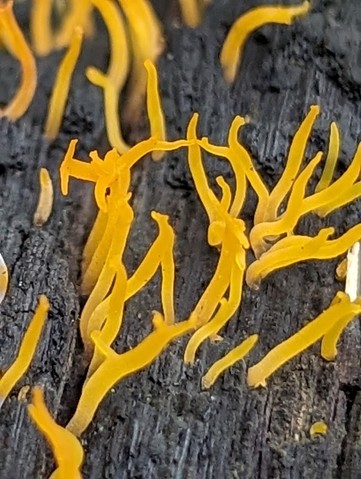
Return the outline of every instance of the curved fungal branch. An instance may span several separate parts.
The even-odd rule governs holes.
[[[155,312],[153,319],[154,331],[148,335],[145,339],[132,349],[122,354],[118,354],[104,344],[99,337],[99,333],[93,332],[92,337],[96,347],[101,351],[105,359],[95,372],[90,376],[84,387],[74,415],[66,428],[77,436],[81,435],[84,430],[88,427],[94,416],[100,404],[110,389],[127,376],[143,369],[153,362],[161,353],[165,349],[168,344],[177,338],[191,332],[195,327],[195,320],[184,321],[173,325],[167,325],[160,314]]]
[[[37,386],[32,390],[32,402],[28,407],[28,413],[38,428],[46,438],[50,445],[53,452],[57,467],[51,477],[64,477],[75,479],[81,479],[82,477],[80,470],[84,457],[84,452],[80,442],[72,433],[57,424],[49,412],[45,404],[43,390]]]
[[[45,295],[41,295],[39,298],[39,302],[32,319],[25,333],[19,348],[18,354],[15,360],[9,368],[0,379],[0,408],[5,400],[21,377],[25,374],[29,367],[34,356],[45,322],[49,308],[49,301]]]
[[[69,92],[71,79],[81,50],[83,35],[83,31],[79,26],[74,31],[69,48],[61,62],[57,73],[55,82],[49,103],[48,110],[48,114],[45,127],[45,136],[51,141],[55,139],[59,131],[64,112],[65,107]]]
[[[338,322],[342,322],[352,314],[353,316],[361,314],[361,305],[350,302],[349,298],[345,295],[340,301],[334,302],[322,313],[315,319],[310,322],[295,334],[275,347],[259,362],[248,370],[247,381],[249,386],[253,387],[266,386],[266,379],[284,364],[319,340],[327,334]]]
[[[242,360],[255,346],[258,341],[258,335],[254,334],[245,339],[241,344],[234,348],[223,357],[216,361],[210,368],[207,373],[203,376],[202,381],[202,389],[208,389],[215,383],[218,378],[224,371],[232,366],[237,362]]]
[[[35,60],[33,55],[17,22],[13,12],[13,0],[8,0],[4,3],[0,3],[0,34],[1,38],[11,54],[17,58],[21,65],[21,80],[20,85],[15,95],[6,107],[0,110],[0,117],[6,117],[13,121],[21,117],[28,109],[33,99],[37,84],[37,70]]]
[[[243,49],[248,38],[253,32],[266,24],[275,23],[288,25],[292,24],[295,18],[305,15],[309,12],[310,6],[310,1],[304,1],[301,5],[293,6],[263,6],[252,9],[241,16],[238,19],[232,26],[224,42],[221,52],[220,58],[226,80],[230,83],[234,81],[241,59]]]

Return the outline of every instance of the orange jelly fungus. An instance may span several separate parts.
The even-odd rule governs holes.
[[[196,351],[200,345],[206,338],[219,339],[217,333],[229,320],[239,307],[242,297],[243,276],[246,266],[245,251],[249,246],[245,231],[245,224],[241,219],[235,218],[225,209],[223,205],[230,206],[231,201],[224,198],[230,194],[222,177],[217,180],[223,191],[223,198],[219,201],[209,186],[202,162],[201,151],[197,141],[196,130],[198,115],[194,114],[189,124],[187,134],[187,139],[194,142],[188,146],[189,155],[188,160],[192,176],[199,196],[207,212],[210,222],[208,233],[208,241],[211,246],[217,246],[220,250],[220,255],[217,267],[214,275],[191,315],[196,321],[198,329],[191,338],[186,348],[184,359],[186,363],[193,363]],[[229,289],[229,293],[227,301],[224,296]],[[237,187],[241,186],[238,181]]]
[[[109,151],[102,161],[95,150],[89,154],[92,160],[91,163],[85,163],[74,158],[75,148],[78,140],[74,139],[70,142],[62,163],[60,169],[61,190],[64,195],[68,195],[68,186],[69,178],[72,177],[79,179],[96,183],[99,182],[95,189],[96,201],[99,208],[106,213],[107,209],[105,197],[107,190],[113,183],[118,182],[121,189],[122,194],[127,193],[130,183],[130,171],[132,167],[146,155],[155,151],[173,151],[182,147],[188,146],[189,142],[185,140],[167,141],[162,141],[152,137],[136,144],[123,154],[119,155],[115,149]]]
[[[0,3],[0,37],[10,52],[20,63],[22,72],[20,85],[15,95],[6,107],[0,110],[0,117],[6,117],[13,121],[21,117],[28,109],[32,101],[35,91],[37,83],[37,73],[36,64],[32,53],[16,20],[13,11],[13,1],[9,0],[4,3]]]
[[[122,325],[125,301],[125,295],[127,280],[127,273],[123,264],[117,257],[113,261],[120,264],[109,265],[115,269],[116,274],[113,287],[111,292],[107,299],[102,302],[96,309],[99,309],[100,305],[107,301],[108,306],[103,317],[100,316],[99,329],[100,330],[99,339],[109,348],[118,335]],[[96,370],[103,361],[103,357],[99,351],[100,350],[95,349],[93,355],[88,371],[88,377]],[[89,339],[92,333],[96,329],[89,320],[88,329]],[[92,319],[95,311],[90,319]]]
[[[256,334],[247,338],[239,345],[233,349],[228,353],[213,364],[206,374],[202,378],[202,389],[208,389],[215,383],[218,378],[224,371],[232,366],[237,362],[241,360],[253,349],[256,344],[258,340],[258,335]]]
[[[32,320],[31,321],[21,343],[17,357],[13,363],[0,379],[0,408],[15,385],[26,372],[34,356],[45,322],[49,308],[49,303],[47,298],[44,294],[39,297],[39,302]]]
[[[340,297],[338,301],[333,301],[329,307],[315,319],[310,322],[295,334],[275,347],[259,362],[248,370],[247,382],[249,386],[254,387],[265,386],[267,378],[271,375],[284,364],[322,338],[335,326],[351,314],[358,315],[361,313],[361,305],[350,302],[348,297],[345,295]]]
[[[94,67],[89,67],[86,71],[87,78],[93,83],[103,89],[104,93],[105,112],[106,128],[109,142],[112,147],[116,148],[119,153],[127,151],[129,147],[125,142],[122,136],[119,119],[119,99],[120,93],[126,81],[129,69],[129,51],[126,32],[124,22],[121,13],[114,3],[108,0],[91,0],[91,2],[98,10],[101,15],[106,26],[109,34],[111,48],[109,65],[106,75]]]
[[[127,280],[126,272],[122,263],[118,267],[116,279],[110,295],[94,309],[87,326],[87,334],[90,339],[93,330],[101,330],[99,337],[105,345],[110,346],[117,336],[121,327],[123,310],[125,301],[133,296],[149,282],[156,272],[160,264],[162,272],[161,299],[165,324],[170,325],[174,324],[174,261],[173,257],[174,235],[173,229],[168,223],[168,216],[153,211],[151,214],[153,219],[158,223],[159,231],[159,235],[150,248],[142,262],[132,276]],[[101,356],[96,349],[89,369],[88,376],[101,364]]]
[[[266,221],[273,221],[278,218],[278,211],[282,203],[290,191],[296,179],[303,160],[307,144],[312,128],[319,113],[320,109],[318,105],[313,105],[294,136],[290,148],[286,164],[281,177],[274,188],[271,192],[268,200],[264,203],[259,202],[255,214],[254,223],[257,224]]]
[[[280,236],[286,234],[291,235],[298,222],[302,212],[302,205],[308,181],[315,169],[322,159],[322,152],[318,152],[311,162],[305,168],[300,174],[295,181],[289,197],[286,210],[283,214],[273,221],[267,221],[257,224],[251,229],[249,237],[250,243],[256,257],[259,258],[271,245],[271,243],[267,243],[267,239],[274,241]]]
[[[45,136],[50,140],[54,140],[58,134],[63,116],[65,107],[69,92],[71,79],[81,50],[83,35],[83,30],[78,26],[74,31],[69,48],[62,61],[58,70],[52,94],[49,102],[48,113],[45,129]]]
[[[238,142],[237,138],[239,130],[246,122],[244,118],[236,116],[233,121],[229,131],[228,140],[229,147],[210,144],[209,139],[205,137],[197,141],[198,145],[207,152],[219,157],[227,159],[231,165],[235,178],[236,183],[235,192],[232,204],[227,208],[223,207],[224,209],[229,210],[229,214],[234,217],[238,216],[243,206],[247,189],[246,179],[248,178],[251,184],[254,180],[263,191],[268,198],[268,193],[267,189],[258,175],[254,170],[249,154]],[[239,149],[235,148],[234,145],[230,146],[231,142],[237,142]],[[250,174],[251,179],[248,176]]]
[[[32,402],[28,407],[28,413],[38,428],[47,439],[53,452],[57,467],[51,476],[52,478],[63,479],[81,479],[82,477],[80,470],[84,457],[84,452],[82,446],[77,438],[70,432],[56,423],[49,412],[45,404],[43,391],[40,387],[35,386],[32,391]]]
[[[161,266],[162,279],[161,294],[161,299],[163,310],[164,320],[166,324],[170,325],[174,323],[175,316],[174,311],[174,272],[175,268],[173,254],[175,235],[173,229],[169,224],[169,216],[152,211],[151,216],[157,222],[159,230],[159,234],[147,253],[140,265],[128,281],[126,291],[126,300],[133,296],[143,287],[149,282],[156,272],[159,266]]]
[[[201,19],[201,5],[199,0],[179,0],[179,3],[183,20],[185,24],[191,28],[195,28],[200,25]]]
[[[318,422],[316,422],[310,427],[310,431],[309,431],[311,438],[315,438],[314,437],[319,435],[323,436],[327,434],[328,430],[328,425],[321,421]]]
[[[67,426],[67,429],[77,436],[81,435],[91,422],[97,409],[104,398],[111,388],[124,378],[143,369],[153,362],[162,352],[169,343],[179,337],[191,332],[195,327],[195,321],[192,319],[168,326],[160,313],[155,312],[153,318],[154,331],[149,334],[145,339],[132,349],[122,354],[118,354],[104,344],[99,337],[99,333],[93,331],[92,336],[96,348],[99,349],[105,358],[103,362],[89,378],[83,388],[77,408],[73,417]]]
[[[160,265],[162,273],[161,297],[165,323],[170,325],[174,323],[174,261],[173,257],[174,237],[173,229],[168,223],[168,216],[152,211],[151,216],[158,223],[159,234],[135,272],[129,279],[123,278],[125,282],[124,289],[124,296],[117,293],[113,287],[111,294],[107,298],[103,299],[109,290],[115,274],[114,268],[106,263],[93,290],[92,291],[81,315],[80,324],[84,343],[88,348],[92,331],[100,329],[103,336],[103,324],[106,330],[109,322],[110,328],[114,332],[113,336],[100,337],[109,347],[119,332],[121,321],[118,328],[111,325],[117,322],[111,320],[111,315],[117,301],[118,305],[133,296],[150,281]],[[120,252],[115,257],[114,250],[110,251],[108,256],[111,262],[122,256],[125,247],[126,237],[119,240],[119,236],[113,239],[115,245],[123,244]]]
[[[103,236],[84,274],[81,286],[82,292],[90,294],[81,314],[80,321],[80,330],[82,339],[86,349],[91,352],[92,346],[88,330],[88,324],[91,316],[98,305],[105,299],[111,288],[116,274],[116,270],[112,265],[117,261],[121,261],[129,233],[134,217],[133,211],[129,204],[130,194],[125,198],[118,199],[116,193],[111,195],[112,200],[114,203],[109,213],[109,219]]]
[[[310,196],[304,199],[302,206],[302,215],[312,211],[323,217],[335,210],[358,198],[361,194],[361,181],[358,181],[361,170],[361,144],[359,144],[357,148],[354,156],[350,164],[344,173],[335,181],[328,186],[321,190],[320,189]],[[327,168],[327,159],[326,161],[325,168]]]
[[[334,258],[346,252],[353,244],[361,239],[361,223],[351,228],[345,233],[337,239],[327,239],[335,232],[333,227],[321,229],[317,236],[313,237],[298,235],[287,237],[280,240],[269,250],[249,266],[246,273],[246,281],[249,286],[257,290],[262,279],[272,272],[281,268],[297,263],[308,260],[317,259],[321,260]]]
[[[324,359],[328,361],[334,361],[337,355],[337,344],[342,333],[350,322],[357,316],[361,313],[352,310],[349,314],[342,317],[341,319],[334,323],[332,325],[328,332],[323,336],[321,344],[321,355]],[[356,298],[355,301],[351,302],[349,296],[342,292],[338,292],[336,296],[333,301],[333,304],[341,303],[349,305],[349,304],[353,304],[360,307],[361,302],[361,298]]]
[[[241,59],[243,49],[248,38],[253,32],[266,24],[273,23],[291,25],[296,17],[304,15],[308,13],[310,8],[310,2],[304,1],[301,5],[295,6],[263,6],[252,9],[241,16],[232,26],[224,42],[221,52],[220,58],[226,80],[231,83],[234,81]]]
[[[51,16],[53,0],[33,0],[33,5],[30,12],[31,13],[30,20],[30,30],[33,50],[37,56],[46,56],[53,50],[53,34],[51,24]]]
[[[165,119],[159,95],[157,71],[155,65],[150,60],[146,60],[144,64],[147,71],[147,110],[150,123],[151,136],[160,140],[165,140],[166,136]],[[153,151],[152,156],[153,160],[159,160],[164,156],[164,152]]]
[[[61,186],[63,194],[68,194],[68,182],[70,176],[95,183],[95,195],[98,206],[103,209],[99,214],[84,251],[83,279],[81,287],[83,294],[89,294],[96,283],[105,261],[115,225],[116,217],[115,210],[110,214],[108,208],[111,195],[107,195],[108,187],[111,192],[116,186],[119,198],[127,198],[130,181],[130,170],[145,155],[154,151],[172,151],[184,146],[188,146],[189,142],[185,140],[179,140],[171,142],[160,141],[152,137],[137,144],[121,156],[113,149],[101,160],[96,152],[89,153],[92,160],[90,164],[74,159],[75,148],[77,140],[71,141],[60,168]],[[100,302],[98,300],[94,307]]]
[[[0,253],[0,304],[2,303],[6,294],[8,287],[9,277],[8,273],[8,269],[2,255]]]
[[[328,153],[322,175],[314,193],[305,198],[306,187],[311,176],[321,159],[323,153],[319,152],[299,175],[298,172],[303,156],[310,130],[319,111],[318,107],[311,107],[310,112],[296,134],[292,143],[288,160],[281,178],[267,200],[266,195],[263,194],[264,204],[261,209],[272,219],[267,221],[264,213],[259,209],[260,201],[258,205],[255,217],[255,224],[250,233],[250,242],[257,258],[270,248],[272,244],[281,236],[285,234],[291,235],[301,216],[313,212],[322,217],[352,201],[361,195],[361,182],[357,182],[361,169],[361,143],[358,147],[352,161],[344,173],[332,183],[333,174],[339,151],[339,134],[335,123],[331,124],[331,129]],[[283,191],[278,187],[283,185],[284,191],[290,191],[285,213],[273,218],[282,202]],[[256,217],[263,220],[256,223]],[[277,193],[278,189],[282,196]]]
[[[90,338],[92,331],[97,330],[102,330],[103,325],[107,322],[110,315],[114,308],[114,302],[118,300],[118,305],[133,296],[152,279],[160,264],[162,269],[162,280],[161,293],[163,310],[166,324],[174,324],[174,306],[173,302],[174,288],[174,261],[173,257],[174,233],[171,227],[168,223],[168,217],[152,211],[152,216],[158,224],[159,230],[159,235],[149,249],[140,265],[129,279],[125,278],[124,294],[117,293],[114,286],[110,295],[96,306],[96,301],[99,300],[99,295],[95,301],[91,300],[98,288],[98,282],[91,294],[88,301],[92,301],[92,313],[87,312],[87,319],[81,318],[87,325],[87,338]],[[102,336],[103,341],[106,342]]]
[[[91,0],[69,0],[65,15],[58,31],[54,36],[53,44],[56,49],[60,49],[68,46],[71,42],[75,28],[79,27],[84,31],[84,35],[88,37],[92,35],[94,31],[94,26],[92,12],[93,14],[93,6]]]
[[[40,193],[38,202],[37,207],[33,219],[33,223],[37,226],[43,226],[47,221],[52,211],[53,205],[53,186],[51,178],[49,173],[46,168],[41,168],[39,173],[40,185]]]
[[[164,47],[164,43],[161,25],[160,24],[149,0],[118,0],[123,11],[129,26],[132,51],[132,66],[128,89],[127,100],[125,107],[124,116],[126,120],[129,124],[134,124],[134,119],[138,118],[142,108],[146,91],[147,77],[144,67],[144,61],[149,60],[155,64]]]
[[[340,134],[336,123],[332,121],[330,128],[330,132],[329,145],[328,152],[323,171],[320,179],[315,189],[316,193],[325,189],[331,184],[333,177],[339,154],[340,146]]]

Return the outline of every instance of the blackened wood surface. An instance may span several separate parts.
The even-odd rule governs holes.
[[[200,378],[212,363],[249,334],[260,333],[260,342],[246,362],[252,364],[271,348],[321,312],[342,285],[333,278],[337,261],[305,263],[279,272],[266,279],[257,293],[245,289],[241,310],[222,333],[225,341],[216,345],[208,343],[201,347],[194,367],[184,367],[182,360],[186,339],[174,343],[151,367],[123,381],[105,398],[91,426],[82,437],[86,455],[83,471],[86,478],[276,478],[361,478],[360,324],[354,320],[343,337],[336,362],[327,364],[320,358],[318,345],[289,363],[270,380],[267,389],[249,390],[245,384],[245,363],[238,364],[225,374],[209,392],[200,391]],[[0,250],[10,268],[10,290],[0,310],[0,365],[4,370],[12,361],[41,292],[48,295],[53,306],[35,360],[0,411],[0,477],[6,479],[49,477],[54,463],[48,447],[26,414],[26,400],[17,400],[21,386],[39,384],[45,385],[47,401],[61,425],[69,420],[78,399],[85,370],[77,328],[81,299],[78,294],[78,274],[82,248],[95,214],[91,188],[73,180],[70,197],[64,198],[59,194],[57,168],[70,137],[79,137],[79,157],[94,149],[106,150],[101,92],[84,79],[85,64],[107,65],[107,49],[104,32],[101,38],[87,44],[72,87],[62,131],[54,145],[49,146],[41,136],[47,103],[61,54],[57,53],[39,61],[39,86],[35,102],[24,118],[14,124],[0,120]],[[234,114],[249,115],[253,123],[244,128],[243,137],[266,181],[272,186],[280,175],[293,134],[312,103],[320,103],[322,110],[306,156],[327,144],[329,122],[336,119],[342,133],[341,170],[350,161],[361,133],[361,5],[359,0],[314,0],[311,14],[291,27],[266,26],[249,40],[235,85],[231,88],[223,81],[218,58],[221,44],[230,25],[242,13],[259,1],[214,0],[200,28],[193,31],[179,25],[175,4],[161,1],[156,6],[166,25],[167,48],[160,62],[160,84],[170,138],[183,136],[192,111],[200,112],[200,133],[217,142],[224,142]],[[156,233],[148,212],[152,209],[168,213],[177,232],[176,254],[177,272],[176,312],[179,319],[186,318],[212,275],[218,254],[206,244],[206,216],[194,191],[184,152],[169,155],[159,164],[146,159],[134,170],[134,207],[137,215],[126,257],[128,269],[133,272]],[[136,345],[150,330],[151,311],[159,307],[159,278],[127,305],[125,325],[115,348],[120,352]],[[40,230],[31,225],[38,194],[38,167],[49,167],[55,181],[56,201],[50,222]],[[323,224],[335,224],[340,232],[360,221],[360,202],[330,216],[324,223],[311,217],[303,221],[299,231],[315,233]],[[2,50],[0,54],[0,102],[6,103],[16,87],[19,66]],[[230,173],[222,162],[208,157],[207,166],[211,179],[221,173],[230,179]],[[330,425],[326,437],[310,439],[309,428],[318,419]],[[250,227],[256,198],[250,193],[242,216]],[[130,139],[145,136],[135,125],[129,131]],[[19,11],[27,25],[26,5]]]

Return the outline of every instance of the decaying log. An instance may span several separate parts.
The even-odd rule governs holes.
[[[183,366],[185,338],[172,345],[151,367],[124,380],[107,396],[82,439],[86,454],[83,470],[85,478],[243,478],[336,478],[355,479],[361,477],[360,407],[361,375],[361,338],[359,320],[354,321],[343,336],[335,364],[322,361],[317,345],[286,365],[270,379],[267,389],[250,390],[245,383],[245,362],[232,367],[209,391],[201,391],[200,379],[212,363],[249,334],[260,333],[259,345],[245,361],[250,364],[322,311],[342,284],[335,279],[336,261],[303,263],[268,276],[257,293],[245,288],[241,309],[224,330],[221,344],[204,343],[193,367]],[[26,385],[42,384],[46,389],[50,408],[61,425],[67,423],[76,405],[86,370],[77,325],[82,302],[78,289],[81,252],[96,212],[91,186],[72,180],[70,197],[61,197],[57,169],[70,138],[79,137],[79,156],[85,159],[91,149],[107,150],[101,91],[88,83],[84,75],[84,64],[107,65],[106,33],[101,31],[101,40],[88,41],[76,72],[60,136],[51,146],[41,137],[48,100],[61,52],[38,61],[40,83],[35,101],[27,114],[13,125],[0,119],[0,251],[10,268],[10,290],[0,309],[0,364],[3,369],[10,364],[31,317],[40,293],[48,294],[52,306],[38,352],[26,376],[18,384],[0,411],[0,478],[48,478],[54,465],[51,452],[27,415],[26,404],[30,397],[18,401],[19,390]],[[183,136],[192,111],[200,112],[200,133],[217,142],[224,143],[234,114],[249,115],[251,122],[244,128],[243,139],[268,184],[273,185],[282,171],[291,138],[311,104],[318,103],[322,109],[306,155],[327,147],[329,121],[337,120],[342,136],[340,172],[351,159],[361,133],[361,3],[357,0],[314,0],[311,15],[289,27],[269,25],[249,38],[236,84],[231,88],[223,79],[218,56],[225,34],[236,17],[259,1],[213,0],[199,29],[193,30],[180,25],[175,4],[161,1],[156,6],[165,24],[167,47],[159,63],[160,86],[170,139]],[[134,270],[157,233],[149,214],[152,209],[169,214],[176,233],[176,315],[185,320],[213,273],[218,253],[206,244],[206,215],[196,195],[183,150],[155,163],[148,157],[135,168],[132,187],[136,217],[125,259],[130,272]],[[159,277],[127,304],[125,326],[115,346],[119,352],[135,346],[150,330],[151,311],[159,307]],[[53,177],[55,193],[54,211],[48,223],[41,230],[31,224],[38,197],[38,169],[45,165]],[[3,49],[0,53],[0,102],[6,103],[16,87],[19,66]],[[360,202],[356,202],[326,219],[341,232],[360,221]],[[228,179],[232,177],[222,161],[207,157],[206,165],[211,180],[221,173]],[[325,437],[310,438],[309,427],[317,420],[324,420],[330,428]],[[250,192],[242,216],[250,227],[257,198]],[[301,225],[299,231],[315,233],[324,222],[310,216]],[[147,133],[143,125],[129,125],[128,139],[143,138]]]

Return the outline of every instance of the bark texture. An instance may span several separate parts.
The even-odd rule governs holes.
[[[266,389],[250,390],[245,383],[245,363],[239,363],[224,374],[210,391],[201,391],[200,380],[211,364],[249,334],[260,333],[260,342],[245,362],[252,365],[274,346],[321,312],[343,285],[335,280],[336,261],[309,262],[277,272],[264,280],[258,293],[245,288],[241,309],[222,332],[224,340],[217,344],[205,343],[199,351],[194,367],[185,367],[182,361],[186,338],[171,345],[151,367],[122,381],[105,399],[82,439],[86,455],[83,470],[85,478],[175,478],[238,478],[242,479],[361,478],[361,337],[359,320],[354,321],[343,335],[336,363],[327,363],[320,358],[318,345],[291,361],[271,378]],[[58,167],[70,138],[79,137],[79,158],[94,148],[107,149],[101,91],[87,82],[83,67],[92,63],[105,68],[108,56],[106,36],[104,31],[96,40],[87,42],[73,82],[61,132],[52,146],[41,136],[47,105],[61,53],[39,60],[39,87],[30,111],[14,125],[0,119],[0,251],[8,264],[11,280],[8,294],[0,309],[0,365],[3,370],[11,363],[41,293],[48,294],[52,308],[34,362],[0,410],[0,478],[48,478],[54,466],[50,450],[26,413],[28,397],[18,400],[19,390],[26,385],[43,384],[50,409],[61,424],[66,424],[75,409],[85,372],[77,322],[83,300],[78,293],[79,267],[82,249],[96,212],[91,187],[72,180],[70,197],[62,198],[58,185]],[[274,25],[265,26],[248,40],[234,87],[224,82],[219,61],[220,47],[231,24],[243,12],[260,3],[256,1],[213,0],[199,29],[193,30],[176,23],[178,13],[175,2],[154,2],[166,28],[167,48],[159,63],[160,86],[170,139],[183,136],[192,111],[200,112],[200,134],[224,144],[231,120],[237,114],[250,116],[252,122],[244,128],[243,138],[265,180],[271,187],[281,175],[292,136],[311,104],[319,103],[322,110],[307,151],[307,158],[327,146],[329,121],[337,120],[342,136],[342,154],[337,174],[341,173],[352,157],[361,133],[361,3],[357,0],[314,0],[311,14],[290,27]],[[206,215],[196,195],[183,150],[154,163],[148,157],[135,168],[133,176],[133,203],[136,217],[125,259],[129,273],[136,268],[157,232],[149,214],[152,209],[169,214],[176,233],[176,312],[179,320],[187,317],[212,275],[219,254],[206,244]],[[151,310],[159,308],[159,276],[127,305],[125,324],[115,347],[119,353],[135,346],[151,329]],[[56,194],[53,215],[41,230],[31,224],[38,197],[38,170],[45,165],[53,176]],[[322,225],[335,225],[339,234],[360,221],[360,202],[356,202],[322,221],[310,216],[302,222],[298,231],[315,234]],[[0,102],[7,103],[17,87],[18,65],[4,50],[0,51]],[[231,173],[222,161],[208,156],[205,162],[212,182],[219,173],[230,179]],[[330,425],[326,436],[310,439],[309,428],[318,419]],[[250,227],[257,199],[250,191],[242,216]],[[147,133],[143,125],[131,125],[127,132],[129,139],[144,138]],[[26,29],[28,5],[20,5],[18,12]]]

